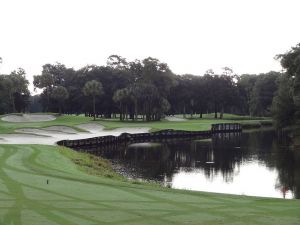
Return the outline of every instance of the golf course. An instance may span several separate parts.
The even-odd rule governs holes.
[[[220,224],[300,224],[300,201],[255,197],[198,192],[171,189],[161,187],[157,184],[140,182],[136,180],[127,180],[114,172],[107,160],[54,145],[36,145],[0,144],[0,224],[44,225],[101,224]],[[2,134],[11,134],[18,135],[17,129],[31,128],[44,129],[52,126],[65,126],[81,132],[88,132],[78,128],[79,124],[94,123],[103,126],[107,131],[119,128],[145,127],[155,130],[171,128],[194,130],[206,130],[215,121],[209,118],[180,121],[167,121],[146,123],[140,122],[121,122],[113,120],[98,120],[93,122],[91,118],[80,116],[61,116],[54,120],[42,122],[16,122],[0,121],[0,139]],[[258,123],[257,120],[238,120],[242,123]],[[239,118],[229,118],[225,120],[236,122]]]

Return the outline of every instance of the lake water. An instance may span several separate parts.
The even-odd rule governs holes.
[[[292,139],[288,133],[279,135],[273,130],[261,131],[248,132],[239,134],[233,134],[219,135],[207,140],[175,140],[152,143],[139,143],[123,146],[94,150],[93,153],[99,155],[112,161],[115,168],[118,172],[129,178],[155,181],[172,188],[243,195],[285,198],[300,198],[300,150],[294,149]]]

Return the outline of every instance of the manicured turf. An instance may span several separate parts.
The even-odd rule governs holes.
[[[175,190],[159,187],[153,184],[142,184],[136,181],[130,182],[114,173],[106,160],[101,159],[60,147],[37,145],[0,145],[0,224],[44,225],[103,224],[149,224],[153,225],[164,224],[287,224],[300,224],[300,200],[287,200],[260,198]],[[179,122],[164,121],[160,122],[121,122],[117,120],[97,120],[96,123],[100,123],[108,129],[123,127],[148,127],[153,130],[166,129],[193,130],[209,130],[212,123],[227,122],[237,122],[255,124],[259,124],[262,118],[250,118],[225,115],[224,120],[216,120],[207,115],[205,119],[195,119]],[[73,127],[82,123],[94,122],[89,118],[82,116],[60,116],[55,121],[32,123],[12,123],[0,121],[0,133],[13,133],[17,128],[44,127],[60,125]]]
[[[0,224],[45,225],[104,224],[141,225],[178,224],[258,224],[287,225],[300,224],[300,200],[286,200],[248,197],[197,192],[179,191],[142,184],[134,184],[117,179],[113,179],[102,176],[94,176],[86,174],[84,170],[80,169],[60,151],[69,151],[52,146],[30,145],[0,145]],[[81,154],[72,153],[72,158],[82,158]]]
[[[146,122],[140,121],[136,122],[130,121],[126,121],[122,122],[117,119],[98,119],[95,123],[99,123],[106,127],[107,129],[111,129],[123,127],[147,127],[153,130],[169,129],[186,130],[194,131],[197,130],[208,130],[211,128],[211,124],[218,123],[238,122],[244,124],[258,124],[262,121],[270,121],[263,118],[259,119],[259,118],[252,119],[249,117],[244,117],[238,116],[234,117],[230,115],[225,114],[224,118],[223,120],[217,119],[195,119],[184,121],[179,122],[175,121],[167,121],[165,120],[153,122]],[[7,122],[0,120],[0,134],[7,133],[13,133],[16,129],[25,128],[32,128],[45,127],[57,125],[61,125],[68,126],[79,129],[73,126],[84,123],[94,123],[92,118],[81,116],[83,115],[77,116],[63,115],[65,116],[59,116],[56,120],[52,121],[44,122],[37,122],[15,123]],[[210,115],[207,116],[210,117]]]

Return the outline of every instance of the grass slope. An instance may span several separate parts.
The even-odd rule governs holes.
[[[300,224],[300,200],[286,200],[248,197],[196,192],[174,190],[141,184],[137,185],[117,179],[112,179],[102,176],[96,176],[88,175],[71,161],[65,154],[68,150],[53,146],[31,145],[0,145],[0,224],[45,225],[67,225],[82,224],[86,225],[105,224],[139,225],[180,224],[266,224],[287,225]],[[86,157],[76,153],[71,153],[73,158]]]

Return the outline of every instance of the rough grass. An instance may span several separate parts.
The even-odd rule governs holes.
[[[63,155],[72,160],[72,162],[76,164],[79,170],[80,170],[88,174],[98,176],[102,176],[117,179],[122,179],[122,177],[116,173],[113,169],[111,164],[109,160],[90,154],[81,152],[77,152],[68,148],[62,147],[60,147],[59,150]]]
[[[86,156],[75,152],[69,154],[68,150],[53,146],[31,145],[0,145],[0,224],[45,225],[71,225],[78,224],[86,225],[99,224],[146,225],[173,224],[177,225],[186,224],[266,224],[287,225],[300,224],[300,201],[250,197],[218,194],[175,190],[142,184],[136,184],[103,176],[93,176],[88,174],[77,165],[72,162],[72,158],[77,158],[90,163],[90,159],[86,159]]]

